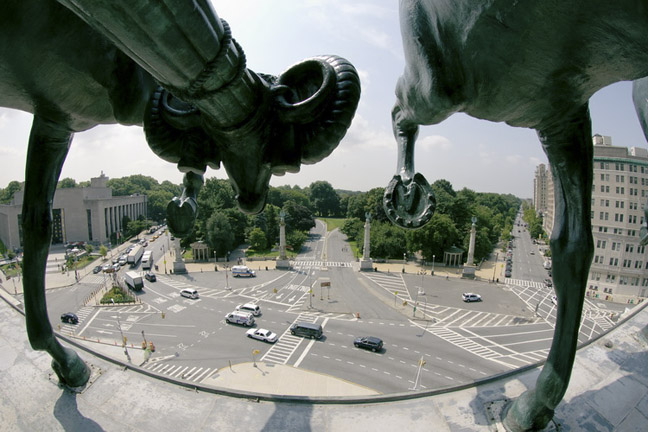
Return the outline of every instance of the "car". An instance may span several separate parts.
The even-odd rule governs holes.
[[[531,254],[529,255],[533,255],[536,253],[533,251],[528,252]]]
[[[118,262],[120,266],[122,266],[126,265],[127,261],[127,258],[121,257]]]
[[[93,274],[96,274],[102,271],[102,266],[98,265],[93,268]]]
[[[119,256],[117,256],[112,259],[112,264],[115,265],[113,264],[118,264],[119,262]]]
[[[180,291],[181,296],[193,299],[198,299],[199,295],[197,290],[188,288],[185,288]]]
[[[511,277],[512,274],[510,270],[506,270],[505,273],[505,277]]]
[[[275,343],[278,339],[278,335],[275,333],[269,330],[261,328],[257,329],[252,328],[246,331],[248,337],[264,341],[270,343]]]
[[[364,337],[359,337],[354,340],[354,346],[357,348],[361,348],[368,349],[374,352],[380,351],[383,346],[383,342],[380,338],[372,336],[366,336]]]
[[[102,270],[106,273],[112,273],[115,271],[112,264],[106,263],[102,268]]]
[[[259,316],[261,313],[260,307],[258,305],[251,303],[245,303],[247,304],[238,305],[236,308],[237,311],[241,311],[248,312],[252,313],[255,316]]]
[[[462,293],[462,298],[464,302],[478,302],[482,301],[482,297],[478,294],[472,293]]]
[[[60,318],[63,323],[74,324],[78,324],[79,320],[76,314],[69,312],[65,313],[63,313]]]
[[[548,286],[546,287],[552,287],[553,285],[552,279],[548,278],[543,282]]]
[[[553,295],[551,298],[552,303],[555,305],[557,305],[557,299],[556,295]]]
[[[121,266],[121,265],[119,262],[115,264],[114,263],[112,267],[114,272],[116,272],[120,270]]]
[[[150,281],[151,282],[155,282],[156,280],[156,276],[155,274],[151,272],[147,272],[144,276],[146,280]]]

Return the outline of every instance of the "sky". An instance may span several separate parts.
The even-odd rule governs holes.
[[[395,101],[394,87],[404,68],[404,61],[398,16],[398,2],[394,0],[288,0],[271,2],[266,0],[213,0],[214,8],[219,16],[230,24],[233,34],[246,54],[248,68],[256,72],[278,75],[299,61],[321,54],[336,54],[350,60],[359,72],[362,88],[361,100],[351,127],[337,148],[329,157],[314,165],[303,165],[299,173],[272,178],[271,186],[294,185],[305,187],[318,180],[328,181],[335,189],[362,191],[386,186],[396,171],[396,146],[391,127],[391,109]],[[533,176],[537,165],[547,161],[534,131],[475,119],[463,114],[455,114],[441,124],[421,127],[415,155],[415,168],[431,183],[439,179],[447,179],[457,191],[465,187],[478,192],[509,193],[525,199],[533,196]],[[104,125],[76,134],[60,178],[70,177],[78,181],[86,181],[103,173],[111,178],[140,174],[180,184],[183,178],[174,165],[160,159],[148,148],[141,128],[133,126]],[[632,104],[630,83],[624,82],[602,89],[590,101],[593,133],[611,136],[613,145],[629,147],[647,147]],[[0,108],[0,188],[15,180],[23,182],[28,138],[32,120],[31,114]],[[222,168],[207,171],[206,177],[227,178]]]

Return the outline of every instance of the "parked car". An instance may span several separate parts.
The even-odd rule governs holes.
[[[245,303],[247,304],[239,305],[236,308],[237,311],[251,312],[254,316],[259,316],[261,313],[260,307],[258,305],[251,303]]]
[[[98,265],[93,268],[93,274],[96,274],[102,271],[102,266]]]
[[[119,264],[119,262],[115,264],[114,263],[112,267],[114,272],[116,272],[120,270],[121,266],[121,264]]]
[[[111,273],[115,271],[112,264],[106,263],[102,268],[105,273]]]
[[[74,324],[78,324],[79,320],[76,314],[69,312],[65,313],[63,313],[60,318],[63,323]]]
[[[544,281],[547,286],[548,287],[552,287],[553,285],[552,279],[548,278],[546,279],[544,280],[546,281]]]
[[[269,330],[260,328],[261,329],[250,329],[245,333],[248,337],[264,341],[270,343],[275,343],[278,339],[278,335]]]
[[[554,294],[551,298],[552,303],[555,305],[557,305],[557,298]]]
[[[188,288],[185,288],[180,291],[180,295],[188,298],[195,299],[199,298],[199,295],[197,290]]]
[[[383,346],[383,342],[380,338],[372,336],[368,336],[364,337],[359,337],[354,340],[354,346],[358,348],[362,348],[372,350],[370,351],[376,352],[381,350]]]
[[[151,272],[147,272],[144,277],[145,277],[145,279],[151,282],[155,282],[156,280],[156,276],[155,274]]]
[[[482,297],[478,294],[472,293],[462,293],[462,298],[464,302],[478,302],[482,301]]]
[[[505,273],[505,277],[511,277],[512,273],[510,270],[506,270]]]

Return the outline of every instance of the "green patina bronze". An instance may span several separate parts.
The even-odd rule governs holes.
[[[228,27],[205,0],[5,0],[0,15],[0,105],[33,113],[34,119],[28,145],[23,212],[24,281],[26,324],[32,348],[47,351],[53,358],[52,365],[61,382],[74,387],[86,384],[90,370],[74,351],[64,347],[55,338],[47,314],[45,294],[45,269],[51,234],[51,206],[57,182],[74,133],[102,124],[144,125],[149,146],[162,158],[177,165],[185,174],[183,194],[168,205],[169,228],[176,237],[191,233],[196,212],[196,199],[207,166],[218,168],[222,162],[235,190],[240,208],[248,213],[262,211],[271,175],[298,171],[302,163],[313,164],[329,155],[342,139],[353,118],[360,94],[359,78],[352,64],[337,56],[320,56],[296,64],[278,77],[255,73],[246,67],[245,56]]]
[[[404,227],[415,228],[425,223],[434,209],[434,197],[422,175],[414,173],[413,152],[419,125],[438,124],[457,111],[479,118],[536,130],[551,167],[554,183],[555,216],[551,244],[554,284],[558,300],[556,328],[548,359],[537,380],[536,387],[524,393],[510,405],[504,416],[504,425],[511,431],[540,430],[548,424],[567,389],[574,361],[588,272],[593,254],[592,228],[590,219],[593,154],[588,100],[598,90],[617,81],[634,80],[634,100],[644,131],[648,131],[647,120],[648,69],[648,3],[638,0],[579,0],[556,2],[538,1],[400,0],[400,17],[406,61],[405,70],[396,87],[397,102],[392,112],[394,134],[398,145],[397,173],[385,192],[385,210],[392,221]],[[643,226],[641,244],[648,244],[648,228]]]

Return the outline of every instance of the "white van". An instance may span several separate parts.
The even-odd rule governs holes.
[[[232,273],[234,277],[255,277],[256,275],[255,271],[251,270],[249,267],[245,266],[233,266],[232,269]]]
[[[181,296],[193,299],[198,299],[199,297],[197,290],[188,288],[185,288],[180,291]]]
[[[237,311],[249,312],[253,314],[255,316],[259,316],[261,313],[260,307],[258,305],[251,303],[245,303],[247,304],[238,305],[236,308]]]
[[[238,324],[246,326],[251,327],[255,322],[254,318],[251,313],[247,312],[237,311],[233,311],[225,316],[226,322],[231,323]]]

